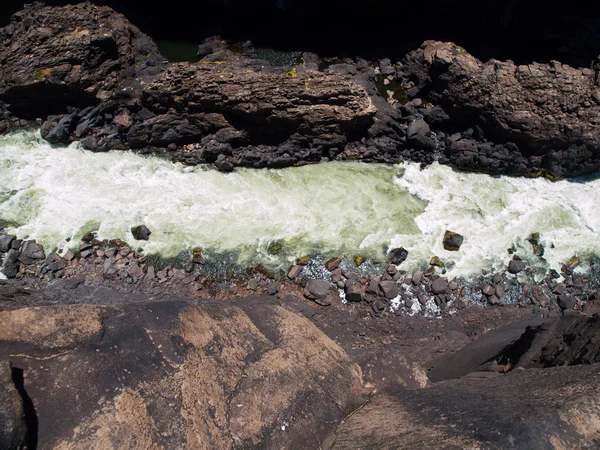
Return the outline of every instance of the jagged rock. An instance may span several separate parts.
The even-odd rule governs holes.
[[[0,235],[0,252],[4,253],[8,252],[11,248],[12,243],[15,239],[15,236],[7,235]]]
[[[398,296],[399,294],[398,287],[395,281],[380,281],[379,286],[383,292],[384,296],[388,299],[392,299]]]
[[[387,260],[390,263],[395,265],[399,265],[404,261],[405,261],[408,255],[408,251],[401,247],[400,248],[396,248],[391,250],[388,255]]]
[[[131,232],[135,240],[148,240],[150,236],[153,233],[144,225],[140,225],[131,228]]]
[[[445,250],[452,251],[458,251],[464,240],[463,236],[455,232],[450,231],[446,229],[443,239],[443,245]]]
[[[20,254],[19,259],[20,262],[26,265],[30,265],[39,260],[45,259],[44,251],[42,246],[32,240],[30,241],[25,241],[22,245]]]
[[[0,100],[10,105],[10,111],[21,118],[33,119],[55,113],[65,113],[67,106],[82,107],[94,105],[112,95],[118,88],[131,83],[135,77],[156,72],[164,60],[154,43],[126,20],[124,16],[107,7],[99,7],[87,2],[63,7],[46,7],[32,6],[13,15],[10,25],[9,44],[0,47]]]
[[[524,270],[525,268],[525,262],[521,260],[518,256],[514,255],[512,259],[510,261],[508,265],[508,272],[512,274],[517,274]]]
[[[2,360],[0,363],[0,448],[8,450],[19,450],[25,448],[27,441],[27,429],[25,421],[25,413],[22,399],[13,381],[12,374],[12,368],[9,361]]]
[[[414,286],[416,286],[420,283],[423,278],[423,272],[421,271],[415,271],[412,276],[411,281]]]
[[[450,161],[469,168],[492,171],[491,160],[505,171],[540,173],[543,168],[550,175],[571,176],[597,169],[600,165],[599,149],[600,145],[600,87],[597,82],[599,69],[575,69],[555,61],[548,64],[533,63],[519,66],[510,61],[491,60],[483,64],[462,48],[450,42],[427,41],[417,50],[407,56],[406,67],[412,77],[418,79],[419,87],[430,92],[430,100],[439,105],[452,117],[462,122],[477,125],[488,135],[503,143],[515,143],[487,152],[483,143],[475,145],[475,150],[457,147],[459,140],[450,151]],[[543,166],[527,157],[532,154],[543,157]]]
[[[20,253],[16,250],[10,249],[7,253],[2,264],[0,268],[2,273],[8,278],[15,278],[19,272],[19,257]]]
[[[26,373],[25,390],[35,402],[35,413],[40,424],[37,437],[39,443],[54,448],[78,446],[89,449],[144,448],[198,448],[210,441],[210,448],[257,447],[268,448],[305,447],[307,429],[321,443],[357,402],[361,387],[361,370],[339,346],[300,314],[275,305],[259,304],[199,306],[196,302],[171,299],[164,302],[132,302],[127,296],[114,294],[111,306],[87,305],[66,305],[30,308],[0,312],[0,359],[10,355]],[[69,408],[56,408],[56,397],[69,402]],[[0,407],[0,418],[7,411]],[[108,291],[103,298],[110,299]]]

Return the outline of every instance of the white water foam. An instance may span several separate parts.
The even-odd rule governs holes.
[[[600,253],[600,180],[592,178],[554,182],[541,179],[498,177],[456,171],[436,163],[422,170],[414,163],[390,166],[355,163],[331,163],[278,170],[239,169],[230,174],[172,163],[157,157],[146,157],[130,152],[94,153],[82,150],[75,144],[65,148],[53,148],[31,132],[0,137],[0,221],[16,224],[8,231],[40,241],[47,250],[75,247],[86,232],[96,230],[100,239],[121,238],[148,253],[171,257],[197,246],[217,252],[234,252],[240,263],[264,263],[283,266],[299,255],[319,253],[325,257],[362,255],[382,260],[385,249],[403,246],[409,250],[409,258],[400,268],[410,270],[424,267],[434,254],[446,263],[449,277],[478,275],[482,268],[499,269],[511,258],[506,249],[515,244],[519,254],[541,267],[557,268],[575,254]],[[461,233],[466,238],[458,253],[443,250],[442,238],[446,229]],[[539,232],[545,250],[544,261],[534,256],[527,238],[534,232]],[[149,241],[134,241],[130,227],[144,223],[154,232]],[[268,255],[268,245],[281,240],[283,255]]]

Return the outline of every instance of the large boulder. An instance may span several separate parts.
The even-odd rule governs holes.
[[[519,66],[510,61],[490,60],[484,64],[459,46],[449,42],[427,41],[407,57],[407,71],[429,95],[433,102],[440,105],[449,113],[456,125],[466,128],[477,125],[485,133],[485,137],[500,144],[509,143],[525,161],[527,171],[536,172],[543,169],[555,175],[570,176],[597,169],[600,165],[600,85],[598,81],[598,69],[576,69],[555,61],[548,64],[533,63]],[[490,158],[506,159],[514,156],[490,152],[477,145],[463,146],[457,141],[449,151],[450,162],[471,161],[473,165],[467,168],[488,168]]]
[[[0,312],[0,359],[10,355],[14,364],[23,369],[25,387],[35,406],[38,422],[38,443],[45,448],[109,449],[114,448],[282,448],[318,446],[351,409],[361,389],[361,372],[341,348],[299,314],[279,306],[248,301],[235,306],[221,302],[201,306],[194,302],[175,300],[152,303],[105,291],[101,299],[108,306],[86,305],[67,305],[27,308]],[[57,398],[64,407],[57,408]]]
[[[0,102],[7,103],[9,111],[21,118],[33,119],[55,113],[65,113],[67,106],[83,107],[97,104],[101,100],[112,97],[117,89],[131,83],[135,78],[144,74],[157,72],[164,59],[159,53],[155,44],[120,14],[107,7],[99,7],[87,2],[63,7],[49,7],[31,6],[13,15],[10,24],[0,31]]]

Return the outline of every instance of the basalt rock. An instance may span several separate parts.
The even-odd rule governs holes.
[[[85,108],[113,96],[119,88],[128,88],[137,77],[156,72],[164,62],[152,40],[143,34],[122,15],[107,7],[98,7],[88,3],[61,7],[47,7],[31,6],[13,15],[10,24],[0,30],[0,102],[4,102],[10,112],[21,118],[29,119],[67,112],[68,107]],[[63,124],[60,132],[70,132],[75,123]],[[59,136],[54,139],[62,141],[69,136]]]
[[[451,144],[447,153],[450,162],[460,167],[489,171],[501,170],[528,173],[545,172],[550,175],[572,176],[598,169],[600,165],[600,89],[598,69],[576,69],[555,61],[549,64],[533,63],[519,66],[510,61],[491,60],[483,63],[455,44],[446,42],[426,41],[420,48],[407,56],[405,70],[423,92],[427,92],[430,100],[449,114],[456,128],[478,127],[481,132],[476,140],[463,137]]]

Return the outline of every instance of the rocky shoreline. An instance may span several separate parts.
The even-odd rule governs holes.
[[[477,281],[445,277],[444,263],[437,257],[432,258],[426,270],[408,273],[401,267],[408,253],[404,248],[392,249],[385,264],[376,266],[369,272],[359,269],[366,259],[358,257],[351,263],[335,257],[324,262],[307,255],[300,258],[286,270],[274,271],[260,264],[244,268],[238,273],[226,271],[218,275],[210,271],[201,249],[194,249],[187,262],[179,265],[167,264],[138,252],[121,240],[97,240],[90,232],[76,251],[68,251],[62,256],[57,253],[46,254],[42,246],[31,240],[22,240],[10,235],[0,235],[0,270],[6,277],[41,286],[52,284],[71,290],[79,285],[102,286],[133,293],[186,295],[194,298],[223,299],[241,298],[253,295],[267,295],[282,299],[292,299],[326,309],[332,305],[351,305],[376,317],[418,315],[433,317],[447,317],[471,306],[503,307],[507,305],[529,305],[547,312],[581,311],[589,313],[598,309],[598,282],[597,265],[593,263],[587,273],[574,272],[581,260],[573,258],[562,266],[561,274],[551,269],[541,281],[536,281],[526,261],[515,254],[503,271],[491,273],[484,269]],[[448,232],[444,243],[448,247],[456,243],[458,234]],[[142,225],[136,233],[150,234]],[[11,307],[9,302],[0,307]]]
[[[250,43],[228,43],[212,37],[199,46],[199,63],[167,63],[151,40],[110,8],[80,4],[62,7],[33,6],[14,15],[10,25],[0,30],[0,81],[1,130],[7,131],[26,120],[41,119],[43,137],[51,143],[65,144],[77,139],[94,152],[113,149],[168,150],[174,160],[188,164],[211,163],[224,172],[238,167],[275,168],[334,160],[355,160],[395,163],[406,159],[429,163],[437,161],[462,169],[522,176],[573,177],[600,168],[598,132],[600,93],[597,68],[575,69],[559,63],[522,65],[492,60],[482,63],[452,43],[428,41],[400,61],[323,58],[306,52],[299,58],[271,62],[261,59]]]

